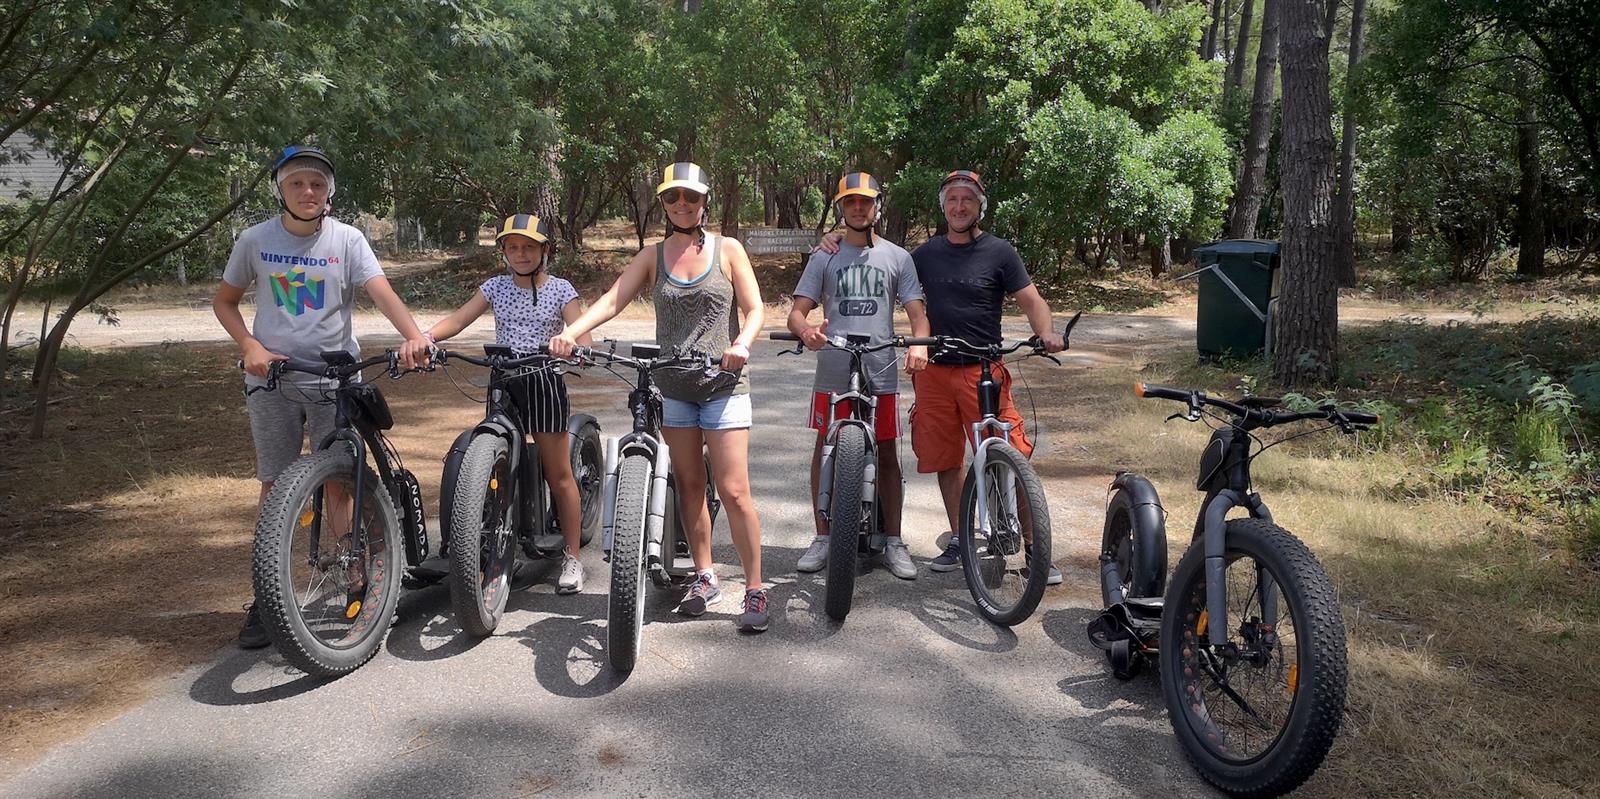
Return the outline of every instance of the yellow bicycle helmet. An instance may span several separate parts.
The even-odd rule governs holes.
[[[875,177],[865,172],[852,172],[845,175],[839,180],[836,193],[831,201],[838,221],[860,232],[870,230],[877,222],[882,213],[883,201],[881,186]],[[864,196],[874,201],[873,218],[866,228],[856,229],[844,220],[841,202],[847,196]]]
[[[506,236],[522,235],[544,246],[539,266],[533,274],[547,266],[551,254],[555,247],[555,242],[551,235],[550,223],[532,214],[516,214],[505,219],[496,237],[497,246],[501,245]],[[514,274],[518,274],[505,258],[503,252],[501,256],[507,269]]]
[[[521,235],[529,238],[540,244],[547,244],[551,237],[550,223],[532,214],[516,214],[505,219],[496,238],[497,246],[507,235]]]
[[[664,168],[661,181],[654,192],[658,195],[672,188],[683,188],[708,196],[710,192],[710,182],[704,170],[696,164],[689,162],[676,162]]]

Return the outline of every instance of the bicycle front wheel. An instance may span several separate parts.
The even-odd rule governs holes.
[[[866,448],[864,427],[844,425],[839,428],[833,449],[829,522],[829,550],[825,594],[825,609],[828,616],[837,621],[843,621],[850,611],[853,601],[853,590],[857,569],[857,548],[862,520],[861,505],[862,485],[865,468]]]
[[[611,581],[608,600],[607,657],[612,670],[627,674],[634,668],[642,643],[643,608],[646,588],[643,549],[649,497],[653,468],[650,458],[640,453],[624,457],[617,479],[611,564]]]
[[[1203,543],[1196,541],[1181,560],[1166,593],[1160,643],[1161,679],[1170,720],[1188,758],[1205,779],[1230,794],[1241,796],[1276,796],[1298,787],[1319,767],[1337,735],[1344,705],[1347,671],[1344,629],[1334,589],[1311,550],[1287,531],[1261,519],[1238,519],[1226,522],[1225,620],[1212,619],[1207,609],[1207,581]],[[1220,647],[1211,642],[1210,627],[1225,623],[1228,641]]]
[[[473,438],[461,463],[453,508],[454,519],[444,520],[450,527],[450,594],[455,615],[466,632],[477,637],[487,636],[495,630],[506,606],[515,559],[515,538],[512,525],[516,479],[511,473],[508,442],[499,436],[485,433]]]
[[[364,465],[364,494],[355,529],[351,530],[356,459],[343,445],[298,458],[278,476],[263,505],[256,529],[253,558],[253,581],[257,608],[271,641],[292,665],[316,677],[336,677],[351,672],[373,657],[384,639],[397,604],[404,565],[399,518],[387,491],[371,468]]]
[[[981,615],[993,623],[1005,626],[1014,626],[1029,617],[1038,606],[1046,586],[1051,560],[1049,512],[1042,485],[1028,461],[1014,448],[1003,441],[989,445],[986,457],[970,466],[962,490],[959,539],[964,576]],[[977,484],[978,474],[983,476],[982,509]]]

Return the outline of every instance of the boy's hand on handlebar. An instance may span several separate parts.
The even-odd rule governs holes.
[[[821,325],[807,327],[799,336],[801,340],[809,350],[814,351],[822,349],[826,342],[826,329],[829,321],[824,320]]]
[[[1042,346],[1047,353],[1055,353],[1060,352],[1066,349],[1065,337],[1053,331],[1045,335],[1038,337]]]
[[[243,368],[246,373],[259,378],[267,378],[272,362],[289,360],[288,356],[277,354],[269,351],[259,343],[253,341],[245,346],[243,356]]]
[[[750,356],[749,348],[744,344],[736,342],[723,351],[720,363],[722,371],[731,372],[740,369],[748,360]]]
[[[929,358],[927,345],[917,345],[907,348],[905,363],[905,371],[909,374],[914,374],[925,369]]]
[[[577,348],[576,337],[565,331],[551,338],[547,345],[549,354],[557,358],[570,359]]]
[[[400,365],[406,370],[424,368],[430,365],[432,344],[426,337],[418,336],[403,343],[398,352]]]

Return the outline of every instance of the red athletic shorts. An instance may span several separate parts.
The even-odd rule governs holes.
[[[977,385],[981,375],[981,364],[957,365],[929,364],[926,369],[912,376],[915,398],[910,414],[912,444],[919,473],[932,473],[960,468],[963,463],[967,445],[971,444],[971,425],[979,419]],[[991,365],[991,374],[1000,385],[999,419],[1012,425],[1008,441],[1026,457],[1031,455],[1033,445],[1024,432],[1023,420],[1012,402],[1010,374],[1002,364]]]
[[[877,403],[874,412],[875,439],[880,442],[895,440],[901,433],[898,410],[896,401],[897,393],[876,395]],[[821,432],[826,432],[829,416],[830,394],[826,392],[815,392],[808,426]],[[844,400],[836,409],[837,418],[842,418],[851,412],[853,402]]]

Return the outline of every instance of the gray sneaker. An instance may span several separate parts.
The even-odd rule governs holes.
[[[712,576],[705,574],[697,574],[684,596],[677,609],[678,613],[688,616],[699,616],[705,613],[708,606],[720,601],[722,595],[719,587]]]
[[[1052,562],[1046,580],[1046,585],[1059,585],[1064,581],[1064,577],[1062,573]],[[1031,559],[1031,545],[1026,545],[1026,557]],[[1028,573],[1025,565],[1023,571],[1024,577]]]
[[[571,594],[581,592],[584,584],[584,569],[580,560],[570,555],[564,555],[557,591],[561,594]]]
[[[888,539],[887,544],[882,556],[884,563],[890,572],[898,578],[910,580],[916,578],[916,568],[909,554],[907,547],[899,537]]]
[[[800,558],[796,567],[799,572],[818,572],[826,565],[829,548],[829,537],[822,535],[816,535],[806,551]]]
[[[736,625],[740,632],[749,633],[757,633],[766,631],[769,625],[768,604],[768,592],[764,589],[750,589],[745,592],[743,603],[743,611],[735,620]]]

